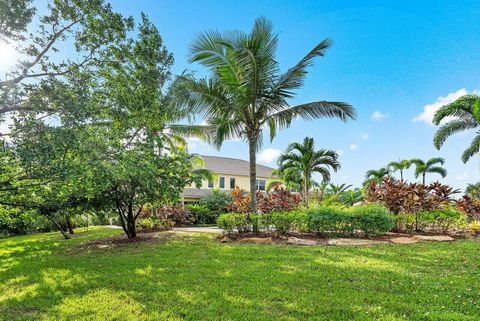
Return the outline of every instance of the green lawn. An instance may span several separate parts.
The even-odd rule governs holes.
[[[220,244],[204,234],[168,234],[164,241],[131,243],[105,248],[84,244],[89,241],[123,232],[119,230],[97,228],[88,232],[78,232],[74,239],[65,241],[56,233],[16,237],[0,240],[0,319],[71,320],[312,320],[480,320],[480,241],[460,241],[452,243],[424,243],[412,245],[385,245],[370,247],[306,247],[275,245],[254,245]]]

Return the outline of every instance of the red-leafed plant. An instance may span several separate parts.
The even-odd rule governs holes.
[[[263,213],[289,211],[294,209],[299,206],[301,199],[300,195],[296,193],[292,193],[279,186],[275,186],[272,191],[268,193],[261,191],[256,191],[257,201],[257,207],[258,211]],[[250,194],[242,190],[237,186],[231,193],[232,200],[230,204],[227,205],[227,209],[231,212],[240,213],[247,213],[251,212],[250,204],[251,200]]]

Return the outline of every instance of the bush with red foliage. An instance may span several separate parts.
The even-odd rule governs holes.
[[[457,200],[457,208],[461,211],[466,214],[469,220],[480,220],[480,200],[474,199],[466,195],[463,196],[463,197]]]
[[[262,213],[277,212],[290,211],[296,208],[300,205],[301,199],[300,195],[297,193],[292,193],[280,186],[276,186],[268,193],[261,191],[256,191],[257,201],[257,210]],[[230,204],[227,205],[227,209],[231,212],[238,213],[247,213],[251,212],[250,206],[251,202],[251,198],[250,194],[242,190],[237,185],[231,193],[232,200]]]
[[[367,200],[371,202],[379,202],[386,206],[393,214],[406,213],[416,213],[422,211],[430,211],[451,205],[453,201],[452,195],[459,192],[451,187],[437,182],[426,185],[415,183],[408,183],[404,181],[395,181],[390,177],[386,177],[380,185],[373,181],[367,189]]]

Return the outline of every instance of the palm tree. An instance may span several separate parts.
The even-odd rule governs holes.
[[[459,98],[455,101],[449,104],[443,106],[434,114],[433,123],[438,126],[442,121],[446,120],[448,121],[438,129],[433,139],[434,145],[437,149],[440,149],[448,137],[454,134],[471,129],[476,128],[480,125],[480,96],[474,95],[466,95]],[[479,152],[480,148],[480,132],[477,132],[470,145],[463,153],[461,157],[462,161],[465,163],[475,154]]]
[[[435,173],[440,174],[444,178],[447,174],[447,170],[441,166],[444,165],[445,161],[443,158],[438,157],[432,158],[427,161],[426,162],[420,159],[412,159],[411,162],[416,166],[414,175],[416,179],[422,174],[422,184],[425,185],[425,177],[427,173]],[[441,165],[435,166],[436,164],[440,164]]]
[[[472,184],[468,184],[466,188],[465,193],[469,196],[474,199],[480,199],[480,182],[479,182]]]
[[[381,168],[377,170],[368,170],[366,173],[365,178],[366,176],[366,182],[365,180],[364,185],[366,185],[374,181],[378,184],[382,184],[381,183],[385,177],[390,175],[390,172],[388,168]]]
[[[335,151],[322,149],[317,151],[314,148],[314,138],[306,137],[302,143],[291,143],[283,154],[281,154],[278,160],[279,170],[280,172],[291,171],[299,173],[302,180],[302,193],[304,197],[305,205],[308,206],[309,192],[310,188],[312,185],[312,175],[315,173],[319,173],[322,177],[323,181],[327,182],[330,181],[330,170],[336,171],[340,168],[340,164],[338,160],[339,156]]]
[[[397,162],[393,161],[388,164],[387,167],[387,168],[392,170],[393,172],[398,171],[400,171],[400,177],[403,182],[403,170],[408,169],[411,165],[412,164],[410,160],[407,160],[405,159]]]
[[[256,152],[262,146],[263,129],[268,127],[271,142],[279,130],[288,127],[296,119],[338,118],[344,121],[356,118],[356,113],[353,107],[343,102],[317,101],[292,106],[287,102],[296,96],[295,91],[302,87],[307,74],[307,70],[313,63],[314,58],[324,55],[331,43],[329,39],[322,41],[295,65],[282,74],[276,56],[278,37],[273,31],[273,24],[265,18],[257,18],[250,34],[240,32],[231,32],[222,34],[217,31],[210,31],[199,34],[190,47],[189,62],[197,62],[212,70],[212,77],[196,80],[191,74],[178,77],[175,85],[178,93],[177,102],[191,107],[193,112],[202,116],[207,125],[215,126],[216,132],[212,141],[219,149],[224,140],[240,138],[248,142],[249,147],[251,207],[252,212],[256,212]]]

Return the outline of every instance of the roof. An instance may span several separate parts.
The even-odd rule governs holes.
[[[183,196],[189,198],[187,197],[194,198],[202,198],[208,194],[211,193],[211,190],[207,189],[191,188],[185,188],[183,191]]]
[[[236,175],[249,176],[249,162],[244,160],[232,158],[213,156],[207,156],[201,155],[201,156],[205,162],[205,168],[210,170],[215,173],[227,174]],[[268,177],[274,169],[270,167],[262,165],[256,164],[256,172],[257,177]]]

